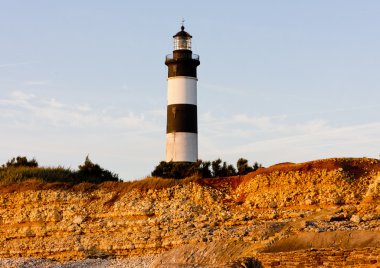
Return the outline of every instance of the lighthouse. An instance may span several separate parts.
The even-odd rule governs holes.
[[[198,55],[192,53],[191,46],[192,35],[185,31],[185,27],[182,25],[181,30],[173,36],[174,46],[173,53],[166,56],[165,64],[168,66],[167,116],[166,141],[166,162],[196,162],[198,158],[198,137],[197,114],[197,67],[200,63]]]

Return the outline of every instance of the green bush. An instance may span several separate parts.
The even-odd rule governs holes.
[[[243,158],[239,158],[237,162],[237,167],[238,173],[239,175],[243,175],[248,173],[254,170],[253,169],[253,168],[248,165],[248,160]]]
[[[32,160],[28,160],[27,157],[23,156],[19,156],[15,158],[13,158],[10,160],[4,165],[2,167],[38,167],[38,165],[37,161],[33,158]]]
[[[258,169],[262,165],[258,165],[256,161],[254,167],[249,167],[247,159],[240,158],[237,163],[238,170],[237,172],[234,166],[223,161],[219,158],[211,162],[199,160],[193,163],[189,162],[169,162],[161,161],[155,168],[150,175],[154,177],[168,178],[181,179],[190,177],[207,178],[225,177],[239,175],[243,175]]]
[[[100,183],[106,181],[117,181],[119,180],[118,175],[111,172],[102,168],[97,164],[92,163],[88,156],[87,156],[85,160],[84,164],[79,166],[79,169],[76,175],[79,178],[86,181],[96,183]]]
[[[38,162],[34,159],[30,161],[25,157],[18,157],[12,159],[0,168],[0,185],[4,186],[12,183],[21,182],[30,179],[36,179],[45,182],[60,182],[74,184],[83,183],[81,182],[100,183],[106,181],[119,181],[118,175],[102,168],[97,164],[92,163],[87,156],[83,165],[79,166],[79,170],[76,171],[62,167],[38,167]]]
[[[198,171],[200,162],[198,161],[194,163],[186,162],[169,162],[161,161],[156,167],[154,171],[150,174],[155,177],[169,178],[180,179],[193,176],[194,175],[198,175]]]

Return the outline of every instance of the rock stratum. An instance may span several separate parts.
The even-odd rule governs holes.
[[[76,187],[66,187],[58,184],[42,185],[33,180],[13,185],[5,186],[0,189],[0,258],[28,258],[47,259],[52,263],[95,258],[124,260],[141,258],[150,259],[134,267],[332,267],[380,267],[380,160],[364,158],[334,158],[298,164],[286,163],[260,169],[244,176],[231,178],[187,180],[165,187],[152,183],[147,187],[126,187],[127,183],[108,182],[100,185],[83,184]]]

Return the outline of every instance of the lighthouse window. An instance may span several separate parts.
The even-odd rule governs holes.
[[[181,49],[191,50],[191,40],[190,38],[178,37],[176,38],[174,38],[174,50],[183,50]]]

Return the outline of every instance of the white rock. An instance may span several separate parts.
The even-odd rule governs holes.
[[[360,223],[361,219],[359,215],[354,214],[350,219],[350,221],[357,223]]]

